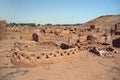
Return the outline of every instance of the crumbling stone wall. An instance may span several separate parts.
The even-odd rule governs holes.
[[[116,23],[118,24],[115,24],[115,30],[120,30],[120,23]]]
[[[120,35],[120,23],[116,23],[118,24],[115,24],[115,35]]]
[[[14,51],[12,56],[11,60],[14,65],[25,67],[35,67],[41,65],[42,62],[52,60],[53,58],[57,58],[56,59],[60,57],[68,56],[73,55],[77,53],[78,53],[78,51],[77,46],[76,48],[72,48],[65,50],[56,50],[52,52],[48,53],[44,53],[34,52],[18,51]]]
[[[117,47],[120,48],[120,37],[118,38],[113,40],[112,43],[113,47]]]
[[[62,40],[62,38],[60,37],[58,37],[52,34],[53,35],[48,34],[50,35],[45,34],[35,33],[32,34],[32,39],[37,42],[53,42],[58,40]]]
[[[38,36],[40,36],[36,33],[33,33],[32,36],[33,40],[37,42],[39,41]]]
[[[88,40],[92,41],[96,39],[94,36],[90,35],[88,35],[87,37],[87,41]]]
[[[79,39],[78,38],[78,36],[74,35],[70,34],[72,35],[67,34],[63,35],[63,34],[58,35],[52,34],[43,34],[37,33],[33,33],[32,36],[32,40],[33,40],[40,43],[45,42],[54,42],[54,43],[62,41],[62,42],[71,43],[75,43],[75,40]]]
[[[90,29],[93,30],[95,29],[95,25],[90,25]]]

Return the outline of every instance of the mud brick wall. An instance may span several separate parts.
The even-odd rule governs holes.
[[[120,30],[120,23],[116,24],[115,25],[115,30]]]
[[[112,43],[113,46],[116,47],[120,48],[120,37],[118,38],[113,40]]]
[[[56,59],[60,57],[68,56],[73,55],[77,53],[78,53],[78,48],[76,47],[77,48],[72,48],[65,50],[56,50],[52,52],[48,53],[44,53],[34,52],[18,51],[14,52],[13,53],[11,60],[14,65],[25,67],[33,67],[40,66],[42,62],[52,60],[53,58]]]
[[[69,36],[64,36],[66,37],[62,36],[48,35],[44,35],[37,33],[33,33],[32,36],[32,40],[36,41],[37,42],[54,42],[61,41],[68,42],[69,37],[68,39]]]

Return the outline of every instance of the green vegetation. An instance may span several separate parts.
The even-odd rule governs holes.
[[[19,26],[25,26],[25,25],[34,27],[37,26],[35,23],[11,23],[7,24],[8,27]]]
[[[11,23],[7,24],[8,27],[21,26],[30,26],[34,27],[37,26],[41,26],[41,25],[42,24],[29,23]],[[78,26],[83,25],[79,23],[75,24],[54,24],[49,23],[42,25],[43,26]]]

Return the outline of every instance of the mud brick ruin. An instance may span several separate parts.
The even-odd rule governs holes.
[[[7,24],[7,22],[3,20],[4,21],[0,21],[0,26],[5,27]]]
[[[38,28],[37,30],[33,29],[30,29],[31,40],[33,41],[29,42],[23,42],[25,41],[20,42],[16,42],[12,50],[13,56],[12,54],[11,62],[15,65],[25,67],[32,67],[39,66],[44,62],[46,62],[50,60],[54,60],[60,57],[64,57],[74,55],[80,53],[80,51],[88,51],[95,54],[99,56],[110,56],[114,54],[112,53],[117,53],[117,52],[112,46],[112,45],[116,47],[120,47],[118,43],[119,43],[120,39],[117,35],[116,37],[116,31],[119,31],[118,26],[120,24],[117,24],[117,28],[115,24],[114,28],[114,32],[112,36],[111,37],[110,33],[111,32],[107,33],[104,31],[98,31],[98,27],[97,29],[95,25],[90,25],[87,29],[83,28],[73,27],[70,28],[66,27],[60,28],[52,27]],[[113,36],[115,36],[115,38],[110,38]],[[36,31],[38,32],[35,32]]]
[[[120,32],[120,23],[116,24],[115,23],[115,27],[113,31],[115,32],[113,32],[115,36],[116,35],[117,36],[113,39],[112,43],[114,47],[120,47],[120,36],[119,38]]]
[[[120,35],[120,23],[116,24],[115,25],[115,35]]]
[[[6,33],[5,32],[7,31],[7,27],[6,29],[7,22],[5,21],[0,21],[0,40],[4,39],[6,35]]]
[[[47,61],[47,60],[58,59],[56,58],[61,57],[73,55],[77,53],[77,48],[70,48],[72,49],[64,50],[53,50],[52,52],[48,53],[33,52],[31,52],[31,53],[26,51],[22,51],[14,52],[13,55],[12,59],[11,59],[13,64],[17,65],[18,66],[29,67],[33,67],[41,65],[41,63]]]
[[[0,21],[0,40],[11,39],[18,39],[14,43],[11,50],[12,54],[11,58],[11,62],[15,65],[23,67],[33,67],[40,66],[42,63],[50,61],[55,60],[61,57],[65,57],[81,53],[81,51],[87,51],[93,54],[103,57],[109,56],[113,56],[118,51],[114,48],[120,48],[120,23],[115,23],[113,27],[110,29],[106,29],[102,30],[97,26],[93,24],[89,25],[85,27],[77,27],[79,26],[71,27],[30,27],[26,26],[12,27],[6,27],[7,24],[6,21]]]

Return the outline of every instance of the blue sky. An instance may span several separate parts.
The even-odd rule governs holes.
[[[48,23],[57,24],[65,24],[79,23],[83,23],[100,16],[105,15],[120,14],[120,8],[119,3],[120,5],[120,0],[0,0],[0,20],[7,20],[8,22],[27,23],[37,23],[44,24]]]

